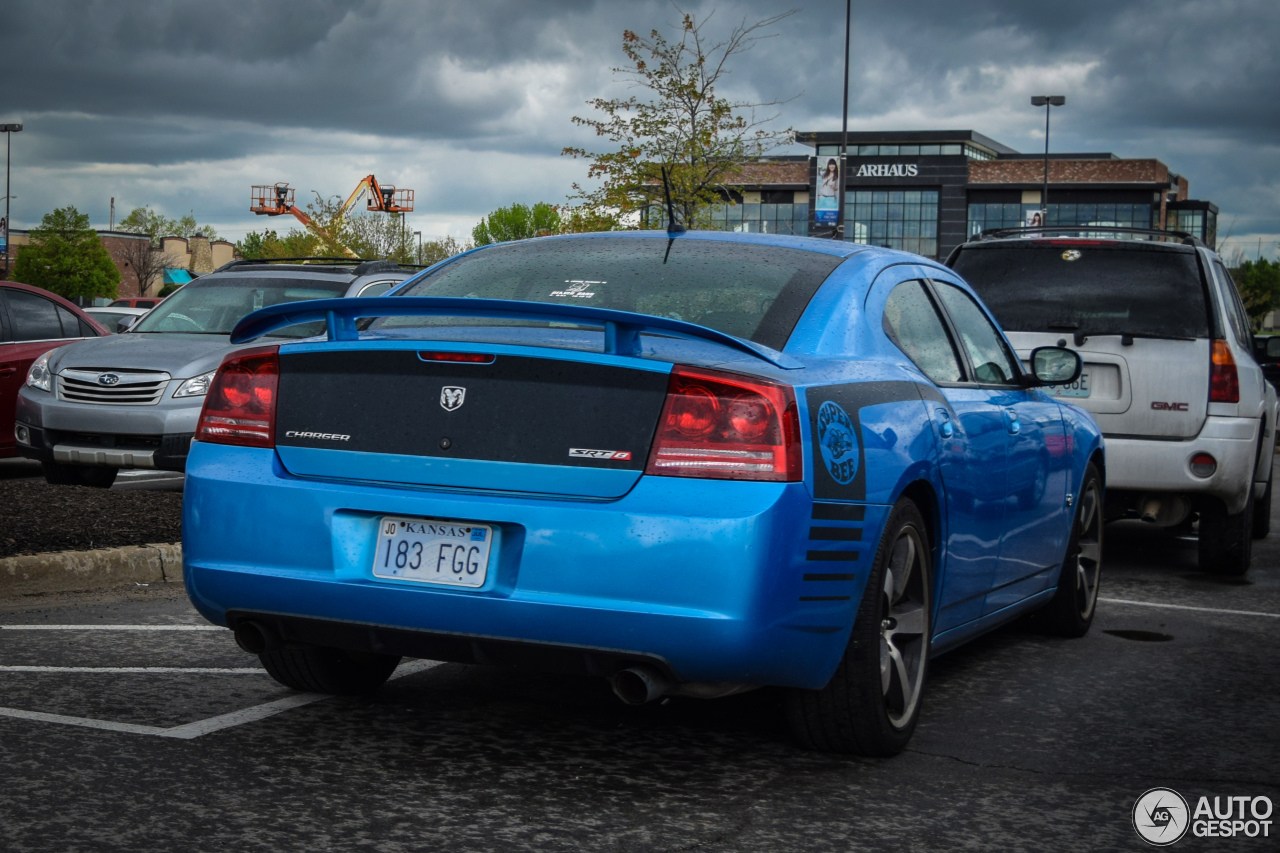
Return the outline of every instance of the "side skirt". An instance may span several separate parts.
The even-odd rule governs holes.
[[[1048,603],[1056,592],[1056,585],[1052,588],[1044,590],[1007,607],[941,633],[933,637],[930,658],[937,657],[981,635],[991,631],[1007,623]]]

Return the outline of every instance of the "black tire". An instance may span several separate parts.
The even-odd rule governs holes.
[[[42,462],[42,470],[47,483],[55,485],[80,485],[98,488],[109,488],[114,482],[118,473],[118,468],[63,464],[55,462]]]
[[[265,669],[280,684],[301,691],[346,695],[369,694],[386,682],[400,662],[401,657],[374,653],[355,652],[316,646],[283,647],[262,652],[259,657]]]
[[[1214,498],[1207,498],[1200,511],[1198,542],[1199,567],[1202,571],[1225,577],[1240,577],[1246,574],[1251,564],[1252,548],[1252,530],[1255,506],[1251,490],[1248,501],[1242,512],[1228,515],[1224,502]]]
[[[1255,501],[1251,535],[1254,540],[1264,539],[1269,536],[1271,525],[1272,490],[1273,475],[1268,479],[1263,497]]]
[[[921,514],[913,501],[903,498],[892,509],[879,544],[846,651],[828,685],[818,690],[791,689],[787,699],[787,714],[794,737],[806,749],[872,756],[892,756],[904,750],[918,721],[927,669],[932,621],[929,605],[932,579],[930,534]]]
[[[1101,581],[1104,521],[1102,480],[1098,471],[1091,462],[1086,468],[1076,503],[1076,510],[1055,596],[1031,618],[1032,625],[1046,633],[1061,637],[1078,638],[1088,633],[1094,616]]]

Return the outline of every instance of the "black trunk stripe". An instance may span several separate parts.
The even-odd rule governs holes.
[[[853,573],[806,573],[803,577],[803,581],[853,581],[857,576]]]
[[[835,550],[829,551],[807,551],[806,560],[815,561],[855,561],[859,559],[859,551]]]
[[[812,518],[816,520],[834,520],[863,521],[865,514],[865,506],[848,504],[816,503],[813,506]]]
[[[862,540],[862,528],[821,527],[810,527],[809,540],[844,541],[852,541],[857,542]]]

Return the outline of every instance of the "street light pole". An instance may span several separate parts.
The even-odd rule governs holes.
[[[5,273],[4,277],[7,281],[10,271],[10,237],[11,229],[10,202],[10,161],[11,133],[22,131],[24,125],[20,124],[6,124],[0,125],[0,130],[6,134],[6,161],[5,226]]]
[[[1044,167],[1044,174],[1041,207],[1044,212],[1042,225],[1046,225],[1048,216],[1049,155],[1049,144],[1050,114],[1052,106],[1063,106],[1065,102],[1065,96],[1031,96],[1031,102],[1033,106],[1044,106],[1046,110],[1046,121]]]
[[[417,254],[414,261],[420,263],[422,258],[422,231],[415,231],[414,235],[417,239]]]
[[[841,154],[839,171],[841,182],[838,192],[837,215],[838,219],[832,236],[839,239],[844,238],[844,205],[845,185],[847,181],[847,155],[849,75],[849,62],[851,27],[851,0],[846,0],[846,16],[844,62],[843,100],[842,105],[842,131]]]

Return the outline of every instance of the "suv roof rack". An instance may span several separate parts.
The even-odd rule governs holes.
[[[1012,237],[1041,236],[1057,236],[1062,232],[1116,235],[1144,235],[1158,237],[1175,237],[1182,244],[1205,248],[1210,248],[1199,239],[1190,233],[1179,231],[1116,226],[1064,225],[1060,226],[1042,226],[985,229],[977,236],[979,241]]]
[[[300,257],[239,259],[226,263],[214,271],[219,272],[233,268],[249,266],[268,266],[274,264],[289,264],[334,267],[342,266],[354,267],[353,274],[359,276],[373,273],[403,270],[418,270],[425,269],[426,265],[412,264],[403,264],[387,260],[324,256]]]

